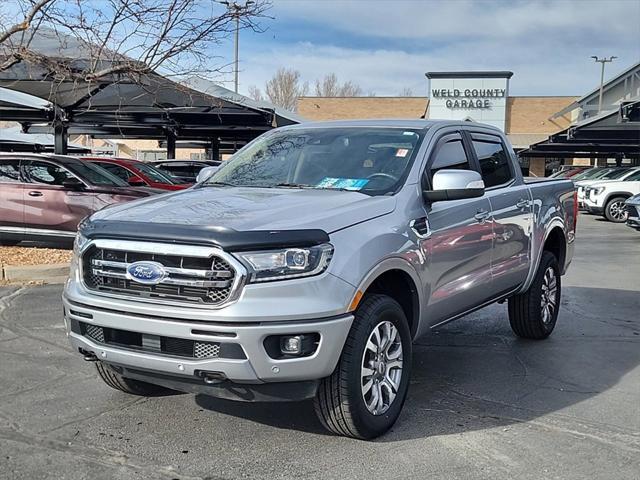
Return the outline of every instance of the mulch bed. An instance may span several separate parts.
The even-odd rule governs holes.
[[[70,262],[72,254],[71,249],[42,248],[36,247],[23,247],[18,246],[14,247],[0,247],[0,265],[26,266],[55,264],[66,263]]]

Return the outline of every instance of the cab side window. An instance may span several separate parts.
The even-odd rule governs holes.
[[[74,178],[72,174],[60,166],[46,162],[33,161],[26,164],[23,169],[25,177],[25,179],[28,183],[45,184],[49,185],[62,186],[64,182],[70,178]]]
[[[438,146],[435,155],[430,171],[431,177],[438,171],[444,169],[462,169],[466,170],[471,169],[468,158],[463,145],[462,138],[459,136],[451,136],[451,139],[446,140]]]
[[[134,175],[126,169],[119,165],[104,162],[95,162],[98,166],[106,170],[122,179],[122,180],[127,181]]]
[[[478,159],[483,180],[487,189],[496,186],[505,184],[509,182],[513,179],[513,174],[511,170],[511,160],[506,152],[502,143],[497,137],[495,141],[489,139],[492,137],[483,135],[480,137],[472,136],[472,143]]]
[[[0,160],[0,183],[21,183],[19,165],[19,160],[8,159],[10,160]]]

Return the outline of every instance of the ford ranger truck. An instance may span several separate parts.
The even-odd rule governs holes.
[[[324,427],[337,434],[366,440],[384,434],[397,420],[408,392],[412,362],[412,341],[443,324],[492,303],[507,300],[510,325],[517,337],[542,340],[552,334],[560,309],[561,279],[572,259],[578,206],[571,180],[523,179],[516,157],[504,133],[492,127],[470,122],[378,120],[300,124],[272,130],[249,143],[216,171],[190,189],[112,207],[96,212],[79,227],[70,276],[63,293],[65,323],[73,349],[95,364],[99,375],[108,386],[135,395],[155,395],[176,390],[248,402],[314,399],[316,412]]]

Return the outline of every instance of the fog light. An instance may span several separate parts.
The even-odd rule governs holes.
[[[282,355],[300,355],[302,352],[302,348],[303,340],[301,335],[297,335],[295,336],[285,336],[281,337],[280,348]]]

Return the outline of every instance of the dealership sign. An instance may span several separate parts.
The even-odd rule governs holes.
[[[463,90],[455,88],[453,89],[432,89],[431,98],[444,98],[446,107],[452,109],[462,108],[463,109],[486,109],[490,108],[492,104],[491,99],[504,98],[506,93],[506,89],[494,88],[490,89],[476,88],[470,89],[468,88]]]
[[[509,80],[513,73],[505,71],[492,71],[476,72],[463,71],[459,72],[428,72],[426,75],[429,80],[429,102],[427,116],[432,119],[440,119],[464,121],[471,120],[492,125],[504,131],[506,124],[507,101],[509,96]]]

